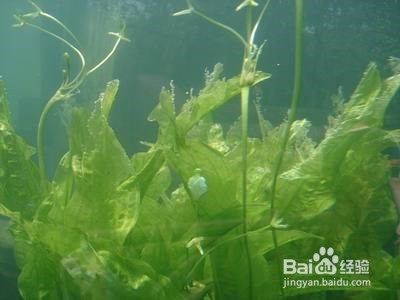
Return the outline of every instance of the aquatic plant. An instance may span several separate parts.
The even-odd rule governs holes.
[[[0,82],[0,213],[11,219],[17,263],[21,272],[18,279],[19,291],[23,299],[277,299],[300,295],[325,300],[333,288],[341,296],[362,299],[390,299],[395,297],[400,278],[398,257],[387,249],[398,218],[387,185],[390,165],[381,150],[400,142],[400,130],[383,130],[382,125],[384,110],[400,85],[400,74],[382,80],[375,64],[370,64],[353,94],[330,119],[329,127],[321,142],[315,143],[306,135],[311,124],[306,120],[296,120],[295,115],[300,90],[301,56],[302,1],[297,0],[297,42],[294,92],[288,117],[280,126],[272,127],[264,118],[258,105],[257,112],[260,134],[250,138],[247,129],[250,88],[270,76],[256,69],[261,47],[254,45],[255,34],[269,3],[265,3],[256,22],[252,24],[252,11],[258,2],[245,0],[236,9],[247,9],[246,39],[233,29],[203,14],[187,0],[188,8],[174,15],[195,14],[234,35],[244,46],[243,66],[240,75],[228,79],[222,78],[223,67],[218,63],[211,73],[206,73],[204,86],[197,95],[191,93],[185,104],[179,109],[175,107],[173,87],[161,91],[158,104],[148,118],[159,125],[157,141],[149,145],[148,151],[128,156],[108,123],[108,118],[118,90],[118,80],[110,81],[91,110],[74,108],[68,129],[69,151],[61,158],[54,178],[48,178],[44,171],[44,157],[41,137],[45,118],[50,108],[60,101],[65,101],[82,81],[105,62],[124,37],[122,33],[115,34],[118,40],[108,56],[93,68],[86,68],[76,40],[63,24],[37,7],[35,13],[17,17],[21,25],[33,26],[57,38],[61,38],[32,23],[29,18],[41,15],[59,24],[69,35],[74,44],[65,40],[82,60],[82,69],[71,81],[66,57],[66,70],[63,83],[44,109],[38,134],[39,165],[32,158],[36,152],[17,135],[10,120],[4,83]],[[332,247],[340,257],[369,259],[371,273],[360,278],[371,280],[371,286],[367,288],[344,286],[340,289],[324,286],[283,288],[282,259],[287,258],[307,261],[321,246]],[[212,118],[212,113],[238,96],[241,100],[241,115],[226,133]],[[316,274],[308,274],[307,280],[319,279]]]
[[[253,287],[251,256],[248,243],[247,230],[247,180],[248,168],[247,164],[248,148],[248,114],[250,87],[262,80],[268,79],[269,75],[265,74],[261,80],[256,80],[257,62],[263,45],[259,46],[255,45],[255,35],[259,25],[268,7],[270,0],[266,2],[255,24],[253,24],[252,15],[252,8],[259,5],[257,2],[250,0],[243,1],[236,9],[236,11],[247,8],[246,25],[246,38],[242,37],[237,31],[230,27],[211,18],[197,10],[193,5],[190,0],[186,0],[188,7],[186,10],[173,14],[177,16],[194,13],[209,22],[227,31],[235,36],[243,45],[244,49],[244,53],[242,61],[242,68],[239,81],[241,98],[241,134],[242,160],[241,164],[242,174],[241,190],[242,208],[242,227],[244,250],[246,257],[248,272],[248,284],[251,288],[249,290],[248,298],[252,300],[252,285]],[[273,200],[270,205],[273,207]],[[280,169],[278,165],[277,170]]]
[[[124,35],[124,27],[119,33],[111,32],[107,33],[117,38],[111,50],[102,60],[92,67],[87,67],[85,56],[82,50],[79,49],[79,42],[73,33],[59,20],[55,17],[45,12],[36,4],[32,0],[27,0],[35,9],[35,11],[21,15],[15,15],[15,17],[18,22],[12,26],[17,27],[29,26],[47,34],[63,43],[65,45],[77,55],[80,61],[80,66],[79,71],[73,78],[71,75],[70,58],[68,52],[65,52],[63,56],[65,61],[65,69],[63,69],[63,80],[54,94],[48,101],[40,117],[38,128],[37,141],[37,145],[40,175],[43,183],[46,179],[44,156],[43,127],[48,113],[53,106],[58,103],[69,99],[89,75],[93,73],[106,63],[109,58],[113,56],[118,46],[122,40],[129,41]],[[36,19],[40,17],[48,19],[58,25],[72,39],[70,41],[32,22]]]

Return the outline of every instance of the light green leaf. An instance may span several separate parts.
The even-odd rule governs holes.
[[[98,101],[102,112],[106,119],[108,119],[109,115],[119,87],[119,80],[115,80],[108,82],[105,90],[104,93],[100,94]]]
[[[236,96],[239,95],[241,90],[240,85],[240,79],[238,76],[227,80],[218,78],[214,75],[213,80],[207,82],[206,86],[200,91],[199,95],[191,98],[184,104],[180,113],[176,119],[177,126],[180,136],[184,136],[189,130],[203,118]],[[256,84],[270,77],[269,75],[258,71],[255,75],[255,84]],[[215,75],[220,73],[216,71]],[[217,71],[220,69],[216,68],[215,70]]]
[[[34,152],[32,148],[27,145],[23,139],[16,134],[10,122],[4,83],[0,80],[0,202],[4,207],[13,212],[19,212],[23,218],[31,219],[42,199],[43,191],[39,178],[38,170],[30,159]]]
[[[94,245],[108,249],[114,249],[121,246],[130,231],[136,223],[140,198],[140,192],[136,187],[128,188],[120,188],[121,184],[133,174],[130,160],[107,123],[106,117],[98,106],[91,115],[83,111],[74,111],[69,131],[70,141],[70,150],[66,164],[61,170],[65,175],[61,176],[59,181],[55,183],[55,196],[62,198],[66,201],[57,201],[58,205],[64,202],[65,208],[60,213],[60,207],[54,207],[50,214],[57,222],[85,233]],[[71,177],[68,172],[72,173],[73,191],[69,190]]]

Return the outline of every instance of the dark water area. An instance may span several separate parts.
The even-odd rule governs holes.
[[[226,77],[240,73],[241,46],[224,32],[198,18],[174,18],[170,16],[184,1],[171,1],[159,3],[155,1],[75,1],[41,1],[41,5],[68,24],[81,41],[90,59],[95,62],[111,45],[109,38],[104,34],[108,31],[117,31],[122,22],[126,22],[128,36],[132,42],[123,45],[113,59],[100,73],[95,75],[75,97],[75,103],[87,103],[96,99],[98,92],[107,80],[118,77],[121,82],[119,99],[112,113],[112,123],[124,146],[132,153],[141,148],[139,141],[152,141],[157,128],[146,120],[148,115],[157,102],[160,89],[173,81],[176,91],[178,104],[182,104],[189,89],[199,90],[202,84],[205,70],[211,70],[217,62],[223,63]],[[387,57],[399,55],[400,7],[396,1],[339,1],[307,0],[305,4],[303,78],[303,84],[298,117],[305,117],[311,120],[315,129],[315,138],[320,136],[327,116],[332,109],[331,97],[341,88],[344,98],[351,93],[367,64],[372,61],[377,62],[385,70]],[[20,30],[11,27],[13,14],[24,11],[25,1],[2,3],[1,33],[3,38],[1,63],[2,77],[7,81],[13,114],[20,132],[30,143],[34,144],[35,128],[41,108],[59,82],[61,75],[63,46],[32,29]],[[272,78],[258,88],[257,92],[268,120],[276,124],[284,118],[290,103],[293,66],[293,6],[291,1],[272,1],[256,40],[267,42],[260,60],[260,69],[272,74]],[[69,107],[61,107],[50,115],[51,129],[47,132],[52,158],[56,160],[65,144],[64,124],[69,119],[64,113]],[[243,24],[243,16],[239,13],[230,13],[231,1],[200,1],[199,7],[217,19],[225,22],[240,30]],[[221,113],[221,120],[230,123],[237,117],[239,109],[236,102]]]
[[[147,149],[140,141],[153,142],[157,134],[157,125],[146,120],[148,116],[158,102],[158,96],[162,87],[174,86],[177,107],[184,103],[192,88],[195,94],[203,86],[205,70],[212,70],[216,63],[224,64],[224,75],[228,78],[241,72],[242,47],[236,40],[221,30],[193,16],[171,17],[173,13],[186,6],[184,0],[43,0],[37,2],[47,11],[61,20],[77,35],[88,58],[88,64],[93,65],[112,47],[112,41],[106,32],[118,32],[122,23],[126,23],[126,34],[130,41],[121,45],[116,54],[99,72],[90,77],[68,103],[60,105],[50,112],[45,132],[45,148],[48,172],[53,174],[58,161],[67,148],[67,136],[65,130],[73,106],[90,106],[108,81],[115,78],[120,79],[120,90],[111,114],[111,125],[129,155]],[[391,74],[386,60],[391,56],[400,57],[400,2],[393,0],[305,0],[303,71],[302,88],[298,113],[298,118],[306,118],[311,121],[311,136],[317,141],[323,136],[328,116],[333,110],[332,96],[340,93],[346,100],[354,89],[368,63],[372,61],[377,63],[384,74]],[[31,28],[13,28],[13,15],[24,12],[33,8],[25,0],[0,2],[0,77],[6,83],[12,116],[17,131],[30,145],[35,145],[38,120],[44,105],[62,80],[63,54],[66,50],[59,42]],[[266,41],[259,63],[259,69],[271,73],[272,77],[255,89],[251,98],[259,100],[266,119],[276,126],[285,119],[292,95],[294,42],[294,1],[284,0],[272,0],[256,38],[259,44]],[[18,299],[16,277],[18,273],[11,245],[0,243],[0,299],[9,300]],[[230,0],[203,0],[195,2],[200,10],[242,32],[244,21],[244,13],[234,11],[234,6]],[[233,101],[215,114],[215,118],[226,128],[236,120],[240,113],[240,101]],[[398,94],[389,108],[390,127],[399,127],[400,99]],[[255,109],[251,105],[250,118],[250,134],[256,136],[258,128]],[[7,221],[0,218],[0,237],[6,236]],[[77,70],[77,60],[72,57],[72,72]]]

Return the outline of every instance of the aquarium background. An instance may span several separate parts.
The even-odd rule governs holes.
[[[45,147],[48,171],[52,175],[60,157],[66,150],[65,126],[68,122],[72,105],[88,105],[95,100],[106,82],[113,78],[120,78],[120,92],[111,114],[111,124],[129,155],[144,149],[141,141],[153,142],[157,132],[156,124],[147,122],[148,115],[158,102],[158,97],[161,87],[170,85],[172,79],[175,88],[177,105],[182,104],[191,88],[198,91],[205,70],[210,70],[218,61],[224,64],[225,76],[229,77],[240,73],[242,48],[234,39],[200,19],[192,17],[172,18],[171,14],[183,6],[185,1],[136,0],[43,0],[37,3],[67,24],[80,40],[90,62],[95,61],[110,48],[112,41],[105,32],[118,30],[124,21],[127,25],[127,35],[131,41],[121,46],[115,56],[103,69],[88,80],[70,103],[58,107],[50,113],[46,132]],[[332,109],[332,95],[340,93],[346,98],[353,90],[367,64],[371,61],[377,62],[384,73],[389,73],[385,60],[390,56],[400,56],[400,2],[393,0],[305,0],[303,83],[298,118],[306,118],[312,121],[311,136],[317,140],[322,137],[328,114]],[[61,80],[62,54],[66,49],[57,42],[30,28],[13,28],[13,14],[25,12],[29,6],[24,0],[12,1],[0,2],[0,75],[7,85],[10,108],[17,132],[31,144],[35,144],[36,125],[42,108]],[[273,0],[258,34],[258,40],[266,40],[266,45],[260,60],[259,69],[271,73],[272,78],[256,88],[253,96],[260,99],[266,118],[275,125],[279,124],[286,115],[292,93],[293,67],[294,4],[288,0]],[[17,270],[13,262],[12,245],[11,241],[0,245],[0,299],[17,299],[16,286]],[[200,9],[240,30],[243,25],[243,14],[234,12],[235,3],[229,0],[204,0],[195,2]],[[239,114],[239,102],[232,102],[218,112],[216,118],[223,124],[232,124]],[[7,236],[7,220],[0,218],[0,236]],[[250,131],[257,126],[252,109],[250,121]],[[393,104],[391,110],[400,112]]]

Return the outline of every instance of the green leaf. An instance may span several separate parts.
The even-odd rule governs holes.
[[[246,298],[248,294],[248,276],[246,260],[243,254],[243,244],[242,240],[243,236],[239,228],[235,228],[222,238],[216,240],[209,249],[205,248],[206,254],[210,255],[210,261],[212,265],[214,283],[218,297],[223,299],[234,298],[236,294],[241,298]],[[274,265],[276,261],[270,262],[263,257],[270,252],[276,252],[280,251],[281,247],[300,240],[307,240],[316,239],[321,240],[321,237],[308,233],[296,230],[277,230],[278,249],[274,247],[270,226],[247,232],[252,264],[255,295],[263,295],[263,299],[277,299],[280,289],[279,274]],[[281,261],[276,262],[280,265]]]
[[[140,190],[136,187],[121,187],[122,183],[133,174],[130,160],[107,122],[106,116],[110,110],[116,90],[116,85],[109,86],[101,101],[97,102],[94,111],[90,114],[82,110],[74,110],[69,131],[70,151],[61,161],[53,184],[51,197],[46,201],[49,208],[49,220],[80,231],[86,234],[91,242],[97,247],[108,249],[115,249],[121,246],[130,231],[136,223],[140,198]]]
[[[16,134],[10,122],[7,101],[5,92],[4,83],[0,80],[0,203],[6,208],[11,211],[20,213],[22,217],[29,219],[33,217],[35,211],[42,199],[43,191],[40,182],[37,168],[30,159],[34,152],[33,149],[26,144],[21,137]]]
[[[163,89],[160,94],[159,99],[159,103],[156,107],[150,114],[148,118],[149,121],[154,121],[158,122],[159,126],[159,134],[158,139],[160,144],[167,145],[174,145],[175,143],[176,129],[175,118],[175,107],[174,103],[173,92]]]
[[[278,182],[278,204],[280,212],[280,217],[286,218],[289,223],[293,222],[298,223],[304,220],[309,220],[333,206],[341,197],[348,198],[355,194],[358,201],[365,201],[366,195],[360,195],[353,184],[361,179],[361,170],[370,164],[374,158],[379,157],[379,153],[387,142],[388,135],[378,129],[382,123],[384,111],[390,99],[400,85],[400,76],[394,76],[382,82],[376,67],[373,63],[368,68],[350,100],[345,106],[343,113],[338,118],[335,126],[328,130],[325,138],[315,150],[312,156],[297,166],[281,175]],[[364,185],[377,186],[377,182],[384,180],[385,175],[381,173],[380,178],[376,178],[374,182],[369,182]],[[354,211],[353,206],[350,210],[348,199],[342,211]],[[345,195],[338,187],[342,190],[349,186],[349,190]],[[358,164],[349,169],[349,165],[355,162]],[[351,174],[352,178],[348,177],[344,174]],[[364,176],[371,176],[369,172]],[[372,167],[370,172],[375,172]]]
[[[24,230],[20,227],[16,226],[13,231],[16,242],[16,251],[17,261],[21,270],[18,280],[18,286],[21,296],[25,299],[39,300],[44,299],[78,299],[79,296],[77,286],[75,286],[68,275],[59,263],[57,256],[33,238],[32,240],[28,237]]]
[[[238,179],[232,166],[227,158],[217,151],[200,142],[187,142],[185,146],[180,147],[175,151],[168,152],[167,157],[168,162],[178,173],[185,183],[186,188],[192,199],[192,203],[196,209],[201,225],[201,235],[208,236],[217,235],[229,230],[241,222],[241,207],[237,197]],[[195,175],[199,180],[195,182]]]
[[[214,70],[215,74],[210,76],[214,79],[206,82],[206,86],[200,91],[198,97],[192,97],[184,104],[180,113],[176,119],[179,135],[183,136],[196,124],[203,118],[236,96],[240,94],[241,89],[239,76],[227,80],[218,78],[218,70],[217,66]],[[269,78],[269,75],[258,71],[255,75],[255,84]]]
[[[141,199],[143,199],[146,193],[148,188],[153,180],[155,175],[161,168],[165,161],[163,154],[161,150],[152,150],[146,153],[136,153],[132,160],[133,167],[136,171],[134,175],[130,177],[121,184],[118,188],[119,190],[126,189],[139,188],[140,194]]]
[[[10,114],[9,112],[7,99],[6,95],[6,91],[4,83],[1,79],[0,82],[0,122],[5,126],[4,124],[8,124],[10,121]]]
[[[108,119],[112,106],[119,88],[119,80],[114,80],[107,83],[106,88],[104,93],[100,94],[98,101],[102,112],[106,119]]]
[[[112,255],[108,252],[103,251],[99,253],[99,257],[102,262],[112,274],[116,283],[124,288],[128,292],[125,294],[137,299],[158,299],[162,300],[177,299],[182,299],[178,291],[172,285],[169,279],[157,273],[151,266],[144,262],[139,260],[128,260],[124,258]]]
[[[117,140],[112,130],[108,125],[103,115],[96,113],[89,117],[86,112],[76,111],[73,116],[70,131],[70,142],[71,170],[73,174],[74,190],[65,208],[65,225],[76,228],[86,233],[95,244],[113,248],[121,246],[125,238],[136,222],[138,210],[139,192],[136,188],[130,189],[118,189],[121,183],[132,174],[130,160]]]
[[[152,111],[149,117],[149,121],[157,121],[160,127],[159,132],[158,145],[173,147],[177,143],[183,143],[186,135],[193,126],[197,124],[221,106],[240,94],[241,91],[239,75],[227,80],[219,78],[223,70],[222,64],[217,64],[211,74],[206,73],[206,83],[204,88],[199,92],[198,96],[191,96],[182,107],[180,113],[176,116],[173,91],[167,91],[164,89],[161,91],[159,103],[156,108]],[[255,75],[254,85],[269,78],[271,75],[261,72],[256,72]]]

